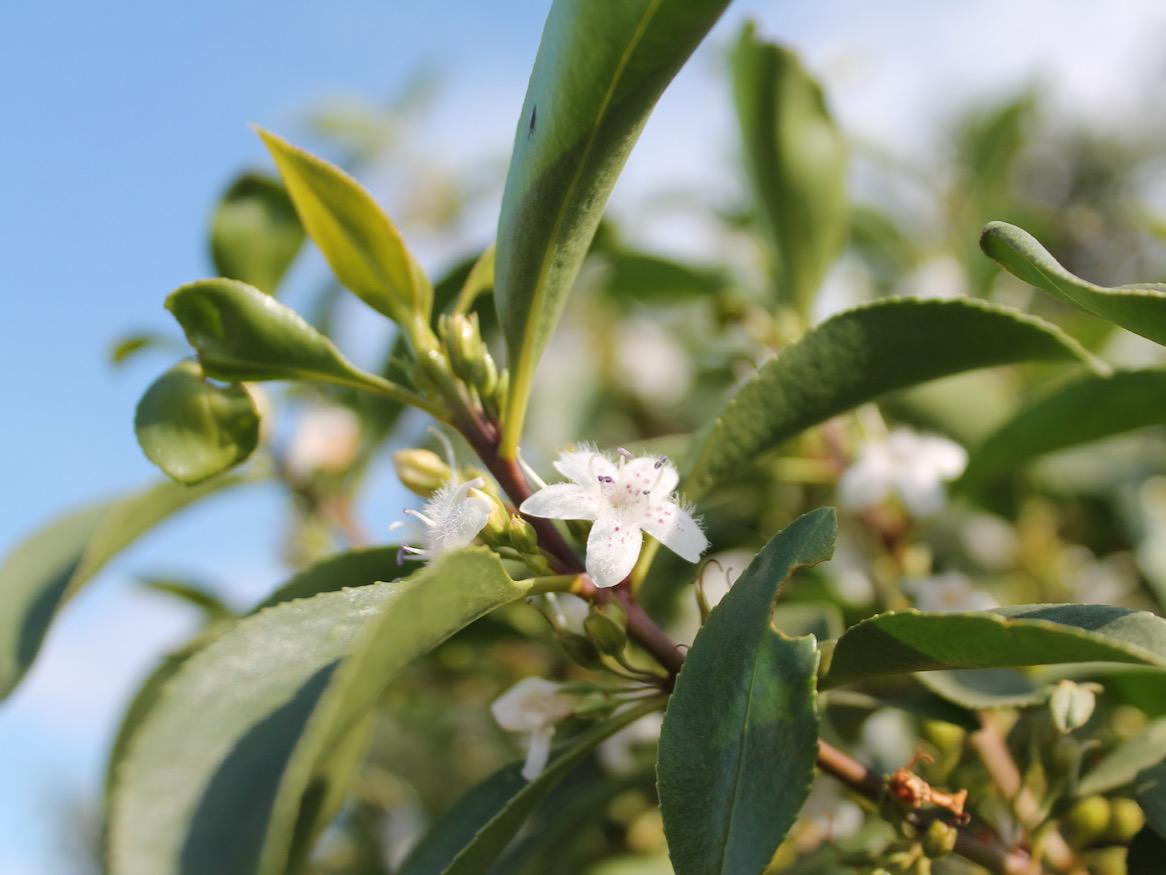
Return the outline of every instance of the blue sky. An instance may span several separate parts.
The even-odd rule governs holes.
[[[174,286],[208,272],[204,236],[206,218],[220,189],[240,167],[267,163],[250,121],[296,137],[303,109],[336,94],[383,100],[423,64],[439,65],[445,83],[435,112],[418,121],[416,138],[450,167],[481,157],[504,161],[548,2],[344,3],[40,3],[16,0],[0,5],[0,374],[4,411],[0,416],[0,551],[42,520],[78,502],[148,481],[155,475],[132,439],[131,419],[138,396],[164,363],[155,357],[114,373],[105,363],[109,341],[128,327],[168,328],[161,298]],[[1036,79],[1051,82],[1060,105],[1104,125],[1121,116],[1131,84],[1151,74],[1166,17],[1157,3],[1009,2],[868,4],[757,0],[736,4],[660,105],[616,192],[615,209],[632,210],[639,197],[663,185],[709,190],[737,184],[725,166],[734,140],[727,93],[718,72],[724,44],[747,13],[757,14],[766,33],[794,44],[828,83],[839,115],[853,134],[916,155],[954,103]],[[68,871],[53,814],[63,799],[93,797],[117,710],[153,655],[183,634],[189,619],[172,605],[133,590],[127,575],[135,570],[177,568],[192,571],[245,602],[277,582],[282,571],[273,558],[282,515],[275,495],[259,490],[171,524],[128,554],[68,609],[27,683],[0,711],[0,870],[9,875]],[[489,232],[489,215],[457,241],[420,241],[421,258],[437,270],[441,254],[481,242]],[[375,529],[388,523],[400,499],[388,489],[369,499]],[[319,268],[311,255],[301,270]]]

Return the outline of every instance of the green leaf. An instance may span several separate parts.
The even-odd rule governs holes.
[[[189,341],[198,353],[201,365],[208,376],[226,381],[311,380],[378,392],[436,413],[432,405],[418,396],[380,377],[363,371],[344,358],[331,341],[307,323],[298,313],[249,285],[230,279],[215,278],[197,281],[180,287],[166,299],[166,305],[181,325]]]
[[[143,352],[154,349],[161,350],[170,350],[180,355],[186,347],[179,338],[165,334],[154,332],[141,331],[128,333],[115,339],[110,348],[109,355],[110,363],[115,366],[122,366]]]
[[[605,739],[646,714],[659,709],[661,702],[646,702],[624,711],[568,742],[536,778],[528,782],[520,776],[522,763],[513,763],[500,770],[473,789],[438,820],[398,870],[398,875],[482,875],[495,862],[537,806],[562,779]]]
[[[402,565],[397,562],[399,550],[395,545],[351,550],[323,559],[297,574],[277,589],[257,606],[252,613],[286,601],[311,597],[322,593],[396,579],[406,576],[419,568],[421,563],[409,560]]]
[[[297,255],[304,240],[304,232],[288,193],[276,180],[262,174],[248,172],[241,175],[234,181],[216,207],[212,220],[210,238],[212,258],[218,275],[243,281],[269,294],[274,294],[280,282]]]
[[[57,610],[117,554],[155,525],[180,510],[217,491],[245,482],[240,478],[223,478],[199,487],[186,488],[168,482],[123,498],[91,505],[52,521],[15,546],[0,565],[0,690],[1,699],[15,687],[34,660]]]
[[[1166,718],[1160,718],[1151,722],[1136,735],[1120,744],[1108,753],[1083,775],[1076,788],[1076,795],[1083,796],[1108,793],[1132,782],[1144,771],[1151,769],[1166,759]]]
[[[145,455],[165,473],[179,483],[194,485],[215,476],[246,460],[257,447],[261,422],[252,397],[243,385],[220,386],[207,382],[197,362],[184,360],[172,367],[150,386],[137,406],[134,425],[138,441]]]
[[[885,613],[863,621],[850,628],[836,643],[823,689],[879,675],[942,669],[981,668],[1095,662],[1136,663],[1166,668],[1166,621],[1148,612],[1114,606],[1086,604],[1016,605],[980,613],[922,613],[913,610]]]
[[[498,228],[495,298],[508,349],[511,389],[503,439],[504,454],[517,448],[536,363],[551,336],[621,168],[661,93],[726,7],[729,0],[624,0],[617,4],[597,4],[583,0],[556,0],[549,12],[518,124]]]
[[[237,615],[224,601],[201,585],[189,581],[173,578],[147,577],[141,579],[142,586],[149,591],[161,594],[195,609],[201,613],[205,622],[209,623],[217,621],[232,619]]]
[[[1151,425],[1166,424],[1166,370],[1149,369],[1118,372],[1111,375],[1086,375],[1058,388],[1023,408],[983,441],[972,454],[968,466],[955,488],[974,493],[998,476],[1006,474],[1043,455]]]
[[[829,559],[838,529],[833,509],[822,509],[802,516],[769,541],[710,615],[695,640],[678,678],[664,720],[658,755],[658,787],[666,837],[677,875],[761,873],[795,819],[808,794],[817,754],[818,730],[814,693],[818,654],[813,637],[788,638],[771,627],[770,619],[779,588],[794,571]]]
[[[175,875],[205,871],[225,875],[283,875],[294,849],[296,823],[306,793],[317,799],[321,791],[315,783],[332,753],[369,714],[398,670],[479,617],[526,594],[526,585],[511,580],[496,555],[476,547],[449,554],[404,580],[346,589],[282,603],[241,620],[182,666],[135,734],[114,788],[110,837],[111,869],[122,875]]]
[[[814,295],[845,240],[849,217],[846,191],[847,145],[829,113],[821,87],[805,70],[794,52],[757,38],[752,22],[745,26],[731,56],[733,89],[744,147],[745,162],[766,227],[772,237],[776,256],[778,300],[806,315]]]
[[[340,282],[374,309],[394,320],[409,332],[417,323],[427,323],[432,305],[432,288],[423,271],[407,249],[397,229],[371,196],[352,177],[333,165],[291,144],[271,133],[260,129],[259,133],[273,157],[305,229],[318,246]]]
[[[1110,287],[1099,286],[1081,279],[1068,271],[1032,236],[1018,227],[1001,222],[993,222],[984,227],[981,237],[981,246],[984,252],[1020,279],[1049,293],[1063,301],[1161,344],[1166,344],[1166,284],[1141,283]]]
[[[1162,762],[1142,772],[1136,779],[1135,793],[1137,801],[1145,813],[1148,826],[1157,832],[1159,836],[1166,838],[1166,762]]]
[[[688,299],[715,296],[728,287],[729,282],[726,276],[717,270],[643,252],[620,249],[604,253],[603,262],[605,269],[603,289],[608,295],[619,301],[636,301],[663,305],[678,304]]]
[[[1163,836],[1163,830],[1156,831],[1147,825],[1136,834],[1128,849],[1126,875],[1160,875],[1162,862],[1166,857],[1166,840]]]
[[[886,393],[962,371],[1026,361],[1086,360],[1088,354],[1054,326],[1012,310],[969,300],[944,301],[892,298],[844,312],[816,327],[761,368],[729,402],[721,416],[702,432],[686,465],[685,495],[692,501],[705,494],[720,478],[737,470],[760,453],[833,416]]]
[[[968,709],[977,710],[1032,707],[1043,703],[1048,699],[1050,691],[1048,687],[1036,683],[1022,672],[1007,668],[987,668],[956,671],[931,671],[919,674],[916,679],[924,686],[940,697]]]

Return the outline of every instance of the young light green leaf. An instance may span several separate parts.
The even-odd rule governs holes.
[[[1016,311],[969,300],[926,300],[891,298],[845,312],[822,323],[761,368],[729,402],[722,415],[703,431],[686,463],[685,495],[692,501],[703,495],[721,478],[739,468],[760,453],[833,416],[885,393],[963,371],[1026,361],[1085,361],[1089,355],[1056,327]]]
[[[517,128],[498,229],[495,298],[508,349],[511,386],[502,453],[512,456],[520,439],[523,418],[537,360],[553,332],[616,179],[647,118],[661,93],[726,7],[728,0],[624,0],[616,4],[597,4],[582,0],[556,0],[549,12]]]
[[[246,460],[257,446],[261,422],[252,397],[243,385],[218,386],[207,381],[196,361],[184,360],[175,365],[150,386],[137,406],[134,425],[139,444],[146,456],[174,480],[185,485],[195,485],[225,471]]]
[[[298,253],[304,238],[304,232],[287,191],[275,180],[263,174],[248,172],[239,176],[231,185],[218,204],[212,217],[210,239],[212,257],[217,274],[247,283],[269,294],[274,294],[281,280]]]
[[[432,305],[432,288],[423,271],[407,249],[397,229],[368,192],[342,170],[260,128],[259,133],[273,157],[306,231],[320,249],[340,282],[376,310],[394,320],[407,331],[419,323],[427,323]]]
[[[1015,471],[1018,467],[1043,455],[1148,426],[1166,424],[1166,369],[1120,371],[1111,375],[1086,375],[1056,389],[1023,408],[981,443],[971,455],[968,466],[955,488],[974,493],[996,477]]]
[[[1102,287],[1086,281],[1069,272],[1032,236],[1018,227],[1002,222],[992,222],[985,227],[981,236],[981,246],[984,252],[1020,279],[1049,293],[1063,301],[1161,344],[1166,344],[1166,284],[1141,283],[1110,287]]]
[[[745,26],[731,56],[733,89],[743,142],[745,161],[762,217],[774,244],[778,300],[805,315],[821,282],[844,242],[849,217],[846,193],[847,146],[829,112],[820,86],[802,66],[796,54],[778,45],[760,41],[751,22]]]
[[[402,667],[481,616],[526,594],[526,585],[510,580],[497,556],[479,547],[444,556],[407,579],[341,590],[278,604],[240,621],[183,664],[135,733],[114,787],[110,835],[111,868],[121,875],[178,875],[191,871],[283,875],[290,860],[300,806],[330,754],[373,709],[390,680]]]
[[[488,871],[539,804],[560,781],[604,740],[641,717],[661,707],[661,701],[640,703],[616,715],[568,742],[536,778],[528,782],[519,775],[523,764],[515,763],[504,767],[471,791],[438,820],[398,870],[397,875],[476,875]]]
[[[808,793],[817,756],[818,724],[814,698],[818,654],[813,637],[790,639],[770,627],[770,619],[779,587],[797,569],[830,559],[838,527],[833,509],[822,509],[802,516],[769,541],[710,615],[695,640],[678,678],[666,713],[658,752],[658,789],[670,856],[678,875],[731,875],[762,872],[799,812]]]
[[[1123,742],[1109,752],[1083,775],[1076,788],[1076,795],[1082,797],[1095,794],[1104,794],[1131,783],[1143,772],[1166,760],[1166,718],[1160,718],[1151,722],[1136,735]]]
[[[109,355],[110,363],[115,366],[122,366],[143,352],[150,350],[169,350],[180,356],[186,348],[179,337],[156,332],[140,331],[125,334],[115,339],[110,348]]]
[[[881,614],[852,626],[837,642],[822,687],[827,688],[879,675],[947,669],[980,668],[1094,662],[1134,663],[1166,668],[1166,621],[1148,612],[1121,607],[1090,604],[1016,605],[979,613],[922,613],[912,610]]]
[[[166,305],[181,325],[207,376],[228,381],[299,380],[321,381],[380,393],[425,409],[436,415],[440,413],[433,404],[391,382],[357,368],[340,353],[330,340],[307,323],[298,313],[247,284],[229,279],[217,278],[197,281],[180,287],[166,299]]]
[[[245,482],[240,478],[222,478],[199,487],[189,488],[167,482],[127,497],[95,504],[73,512],[46,525],[15,546],[0,565],[0,658],[0,699],[7,695],[30,667],[59,608],[102,569],[106,563],[145,532],[174,513],[215,492]]]

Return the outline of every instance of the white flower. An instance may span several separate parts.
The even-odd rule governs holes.
[[[635,458],[623,450],[618,466],[606,456],[591,449],[563,452],[553,466],[571,482],[548,485],[525,500],[520,509],[524,513],[539,517],[595,521],[587,542],[586,569],[598,587],[609,587],[618,584],[633,570],[640,553],[644,531],[689,562],[697,562],[708,545],[707,538],[689,512],[678,504],[674,494],[680,476],[665,457],[644,456]]]
[[[948,572],[938,575],[904,581],[902,587],[913,599],[916,607],[922,611],[939,613],[981,611],[989,610],[997,606],[997,602],[990,594],[974,586],[973,582],[964,574],[957,572]]]
[[[527,677],[517,683],[492,703],[491,709],[494,719],[501,728],[508,731],[528,733],[530,737],[528,754],[521,774],[528,782],[541,773],[549,758],[551,741],[555,730],[555,724],[571,715],[574,709],[574,700],[561,691],[561,685],[539,677]]]
[[[298,424],[287,453],[287,466],[297,477],[304,478],[317,471],[334,473],[343,471],[355,460],[360,448],[360,422],[356,415],[348,408],[337,406],[318,406],[309,410]]]
[[[854,511],[866,509],[896,495],[909,514],[915,517],[931,516],[942,510],[947,500],[943,482],[957,478],[967,465],[967,453],[961,446],[945,438],[933,435],[921,435],[909,429],[901,428],[892,431],[885,440],[866,442],[860,448],[855,462],[843,475],[838,486],[838,501],[844,508]]]
[[[490,500],[480,493],[473,491],[484,486],[484,481],[478,477],[460,485],[455,478],[439,489],[427,502],[421,511],[406,509],[404,513],[414,518],[416,523],[395,522],[389,530],[406,529],[403,539],[415,543],[402,545],[401,554],[412,554],[426,561],[430,561],[443,554],[469,545],[487,524],[492,508]]]

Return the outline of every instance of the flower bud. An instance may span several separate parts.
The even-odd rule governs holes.
[[[470,493],[489,502],[491,508],[489,517],[481,534],[483,541],[493,547],[507,542],[509,527],[509,515],[502,503],[492,494],[475,488]]]
[[[520,553],[524,555],[538,553],[538,542],[537,535],[529,522],[519,515],[515,514],[510,517],[507,528],[507,536],[511,545]]]
[[[954,850],[957,837],[957,828],[939,818],[931,821],[923,835],[921,841],[924,852],[927,856],[934,859],[945,856]]]
[[[555,637],[568,659],[581,667],[590,669],[599,668],[602,664],[599,653],[596,647],[587,637],[566,631],[556,630]]]
[[[1093,690],[1087,685],[1080,685],[1066,679],[1059,682],[1050,697],[1048,704],[1050,715],[1055,726],[1063,734],[1067,734],[1085,725],[1093,714],[1096,700]]]
[[[429,498],[450,480],[452,473],[448,465],[435,453],[428,449],[402,449],[393,455],[393,462],[396,473],[401,483],[413,493],[425,498]]]
[[[1082,848],[1094,843],[1107,829],[1110,819],[1110,806],[1108,801],[1100,795],[1092,795],[1079,800],[1073,805],[1063,819],[1065,837],[1074,848]]]
[[[606,694],[595,692],[582,697],[576,703],[574,715],[581,718],[588,718],[605,716],[615,709],[619,703]]]
[[[456,313],[443,316],[439,322],[439,331],[442,336],[443,344],[453,372],[468,383],[474,383],[473,377],[483,350],[476,320],[463,314]]]
[[[1110,799],[1110,819],[1103,837],[1105,842],[1126,847],[1145,824],[1145,816],[1140,806],[1134,800],[1125,798]]]
[[[626,611],[618,602],[608,601],[601,605],[594,605],[584,623],[585,632],[601,653],[614,656],[622,653],[627,643],[627,634],[626,630],[627,618]]]

